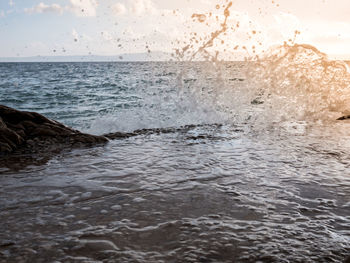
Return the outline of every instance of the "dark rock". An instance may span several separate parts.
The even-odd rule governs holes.
[[[7,240],[4,241],[3,240],[0,244],[0,248],[1,246],[2,248],[12,246],[16,244],[15,242]]]
[[[20,111],[6,106],[0,105],[0,168],[6,168],[12,170],[18,170],[30,165],[40,165],[44,164],[54,156],[60,153],[64,150],[101,144],[108,142],[108,140],[125,139],[141,135],[164,134],[176,132],[186,133],[190,130],[203,126],[207,126],[215,128],[220,128],[222,124],[216,124],[190,125],[178,127],[147,129],[142,129],[131,132],[119,132],[111,133],[101,136],[86,134],[68,127],[56,121],[47,118],[37,113],[33,112]]]
[[[0,152],[3,153],[11,153],[13,150],[11,146],[7,143],[0,142]]]
[[[188,125],[177,127],[159,128],[143,129],[135,130],[132,132],[119,132],[104,134],[103,136],[109,139],[113,140],[120,139],[124,139],[141,135],[163,134],[173,133],[178,132],[182,133],[186,133],[191,130],[200,127],[207,127],[218,128],[222,127],[222,124],[218,124],[214,123],[215,124],[206,124]],[[197,139],[201,137],[199,135]],[[201,138],[205,138],[202,135]],[[237,131],[242,131],[240,130],[234,130]]]
[[[0,155],[7,155],[13,153],[32,153],[56,151],[60,149],[94,145],[100,143],[104,143],[108,141],[107,137],[87,134],[82,133],[76,130],[70,128],[58,122],[49,119],[38,113],[32,112],[20,111],[6,106],[0,105]]]
[[[7,127],[5,123],[4,123],[1,117],[0,118],[0,129],[8,128]]]

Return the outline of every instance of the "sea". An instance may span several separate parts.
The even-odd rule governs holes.
[[[16,158],[0,169],[0,262],[188,262],[291,262],[343,262],[350,254],[350,122],[335,120],[346,113],[350,79],[345,63],[313,59],[315,54],[305,63],[293,60],[280,52],[285,60],[257,62],[164,62],[0,63],[0,104],[22,110],[38,112],[77,130],[98,135],[114,132],[145,131],[128,138],[112,140],[104,145],[63,151],[55,155],[24,156]],[[300,46],[286,52],[311,52],[308,47]]]

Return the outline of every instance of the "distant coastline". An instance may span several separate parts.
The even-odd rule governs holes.
[[[0,63],[13,62],[126,62],[137,61],[141,62],[158,61],[166,61],[170,60],[171,56],[169,53],[161,52],[153,52],[149,53],[138,53],[122,54],[113,56],[93,55],[69,56],[41,56],[19,57],[0,57]]]
[[[92,55],[52,56],[39,56],[17,57],[0,57],[0,63],[25,63],[46,62],[50,63],[60,62],[64,63],[65,62],[164,62],[169,61],[173,58],[170,53],[163,52],[159,51],[148,53],[129,53],[111,56],[103,55]],[[237,61],[241,62],[244,61],[244,56],[240,54],[235,58],[228,56],[230,59],[224,61],[228,62]],[[349,65],[350,65],[350,59],[346,57],[347,58],[334,57],[330,57],[331,60],[343,61]],[[205,59],[194,60],[197,61],[205,61]]]

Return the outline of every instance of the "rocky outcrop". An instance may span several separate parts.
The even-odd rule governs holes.
[[[119,132],[104,134],[103,136],[111,140],[122,139],[124,139],[141,135],[163,134],[174,133],[186,133],[191,130],[195,129],[199,127],[205,127],[218,128],[222,127],[222,124],[218,124],[215,123],[211,124],[204,124],[188,125],[177,127],[158,128],[142,129],[135,130],[132,132]],[[203,135],[199,135],[197,136],[191,136],[186,138],[191,139],[199,139],[203,137],[208,138],[212,137],[208,135],[204,136]],[[235,131],[242,131],[237,129],[236,129]]]
[[[6,106],[0,105],[0,154],[2,155],[16,152],[23,153],[33,153],[49,151],[55,151],[66,148],[70,148],[93,145],[100,143],[104,143],[108,141],[107,137],[87,134],[82,133],[76,130],[70,128],[58,122],[49,119],[38,113],[34,112],[20,111]]]

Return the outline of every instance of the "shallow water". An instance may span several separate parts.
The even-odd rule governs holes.
[[[341,262],[349,255],[350,241],[350,122],[298,121],[289,120],[256,125],[250,118],[229,120],[233,115],[224,114],[210,104],[213,96],[205,94],[192,98],[185,85],[193,85],[197,93],[200,86],[210,95],[206,88],[218,83],[218,79],[210,79],[207,71],[198,64],[183,76],[183,86],[181,91],[177,77],[187,65],[162,63],[68,63],[56,64],[0,64],[0,103],[22,109],[34,110],[79,129],[95,133],[132,130],[141,128],[178,127],[188,124],[210,124],[179,129],[171,133],[150,133],[126,139],[111,141],[108,145],[63,152],[56,157],[44,159],[39,165],[31,165],[24,157],[16,161],[25,163],[25,167],[14,163],[8,168],[0,168],[0,216],[1,220],[0,245],[0,261],[5,262],[322,262]],[[224,84],[241,89],[244,82],[239,63],[227,63],[220,77]],[[203,98],[206,104],[199,103]]]

